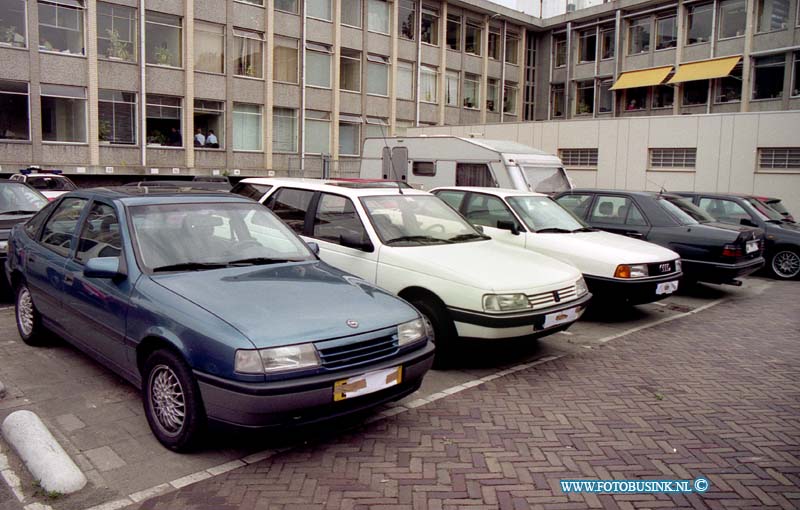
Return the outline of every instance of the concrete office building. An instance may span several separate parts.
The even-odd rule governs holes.
[[[367,136],[404,133],[411,126],[477,125],[567,119],[615,122],[628,117],[789,110],[800,109],[800,35],[797,0],[619,0],[601,4],[594,0],[518,0],[516,10],[483,0],[61,0],[0,0],[0,165],[4,173],[32,164],[91,174],[203,174],[228,171],[235,175],[263,175],[266,171],[318,174],[323,154],[328,154],[341,174],[357,168],[361,142]],[[799,142],[770,157],[797,171]]]

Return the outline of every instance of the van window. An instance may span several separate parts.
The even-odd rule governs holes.
[[[342,196],[327,193],[323,193],[320,200],[315,216],[313,237],[339,244],[341,234],[351,234],[363,239],[367,239],[367,234],[351,200]]]
[[[545,167],[529,166],[523,164],[522,169],[530,191],[549,194],[558,192],[567,191],[571,189],[569,181],[563,168],[555,167]]]
[[[414,161],[412,168],[413,175],[417,176],[432,177],[436,175],[435,163],[430,161]]]
[[[305,219],[308,208],[314,194],[313,191],[302,190],[289,188],[282,188],[270,197],[265,205],[269,208],[283,221],[298,234],[304,234]]]
[[[497,184],[489,169],[488,165],[484,164],[476,164],[456,163],[456,186],[487,187],[497,187]]]

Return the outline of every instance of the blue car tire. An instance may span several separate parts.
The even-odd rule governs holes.
[[[26,283],[22,282],[16,287],[15,312],[16,322],[19,334],[25,344],[33,346],[42,345],[46,331],[42,323],[40,314],[36,308],[30,291]]]

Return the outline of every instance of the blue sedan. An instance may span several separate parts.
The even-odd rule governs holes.
[[[318,260],[313,244],[307,245],[267,209],[245,198],[229,194],[158,192],[141,187],[72,192],[49,204],[28,222],[13,229],[5,271],[16,292],[16,316],[19,335],[31,346],[56,333],[142,389],[145,413],[154,434],[164,446],[180,452],[196,446],[209,420],[252,428],[292,423],[302,423],[354,412],[404,397],[417,389],[432,362],[433,346],[418,312],[404,301]]]

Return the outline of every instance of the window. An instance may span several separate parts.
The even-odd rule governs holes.
[[[498,185],[486,164],[478,164],[456,163],[456,186],[494,187]]]
[[[388,89],[389,61],[388,57],[369,54],[367,57],[366,93],[384,96],[388,95]]]
[[[598,163],[598,149],[594,148],[575,148],[573,149],[559,149],[559,156],[565,167],[597,167]]]
[[[413,161],[412,166],[412,171],[413,175],[418,176],[432,177],[436,175],[436,170],[435,163],[431,161]]]
[[[113,208],[106,204],[95,202],[89,212],[81,232],[75,258],[81,264],[92,258],[99,257],[117,257],[121,255],[122,246],[119,221]]]
[[[641,87],[637,88],[625,89],[625,111],[636,111],[645,109],[647,104],[647,88]]]
[[[298,146],[298,131],[297,110],[294,109],[274,107],[273,110],[273,151],[280,153],[296,153]]]
[[[42,136],[44,141],[61,142],[74,142],[83,143],[87,142],[86,127],[87,122],[86,113],[86,88],[61,85],[51,85],[41,84]]]
[[[601,60],[610,59],[614,57],[615,45],[615,30],[612,26],[611,28],[603,28],[600,33],[601,41]]]
[[[420,68],[420,100],[426,102],[433,103],[437,103],[437,92],[438,72],[436,68],[423,65]]]
[[[136,62],[137,30],[136,9],[120,5],[97,2],[97,35],[98,57],[131,62]]]
[[[579,218],[585,218],[588,208],[592,201],[593,195],[588,195],[568,194],[560,197],[556,200],[559,204],[570,211]]]
[[[306,85],[327,88],[331,88],[331,51],[329,46],[315,43],[307,43],[306,50]]]
[[[415,13],[416,9],[416,0],[400,0],[398,7],[399,11],[398,16],[398,32],[401,37],[410,40],[414,40],[416,31]],[[382,0],[370,0],[370,2],[379,2]],[[386,17],[388,21],[388,7]]]
[[[742,36],[744,35],[746,20],[746,0],[720,0],[719,14],[720,18],[719,27],[719,33],[718,37],[721,39]]]
[[[500,60],[501,56],[501,35],[500,30],[492,27],[489,31],[488,36],[488,54],[489,58],[496,60]]]
[[[388,120],[384,118],[374,117],[367,116],[366,119],[366,124],[363,131],[364,137],[383,137],[388,136]]]
[[[595,30],[594,28],[582,31],[579,34],[579,62],[594,62],[596,58],[596,45],[597,39]]]
[[[76,55],[84,55],[84,2],[80,0],[70,0],[57,3],[41,1],[38,2],[39,30],[39,50],[58,52]],[[4,34],[4,39],[9,37]]]
[[[787,28],[790,8],[790,0],[758,0],[756,8],[757,22],[757,32],[764,32],[782,30]]]
[[[151,64],[174,67],[182,67],[182,21],[180,17],[148,11],[146,15],[146,63]]]
[[[661,85],[653,87],[652,98],[652,109],[665,108],[672,108],[674,103],[674,93],[675,89],[671,86],[665,85]]]
[[[359,92],[361,89],[361,52],[342,47],[340,59],[340,89],[346,91]]]
[[[360,125],[361,121],[359,117],[342,114],[339,124],[339,153],[342,155],[358,155],[360,146]]]
[[[486,107],[488,111],[493,112],[499,112],[499,80],[494,78],[488,78],[487,81],[487,86]]]
[[[2,13],[2,18],[0,18],[0,46],[8,45],[14,47],[25,48],[27,44],[26,17],[26,4],[25,0],[0,0],[0,13]]]
[[[341,11],[341,24],[361,28],[362,24],[362,0],[342,0]]]
[[[737,102],[741,100],[742,84],[742,69],[741,65],[737,65],[732,71],[729,76],[715,80],[715,95],[714,99],[715,103],[720,103]]]
[[[221,101],[215,101],[199,99],[194,99],[194,110],[193,114],[195,131],[193,142],[194,147],[212,149],[217,149],[224,147],[225,133],[225,123],[224,119],[225,111],[225,103]]]
[[[474,21],[468,19],[466,23],[465,32],[465,52],[472,55],[481,56],[482,32],[480,22]]]
[[[695,168],[696,162],[696,148],[651,148],[649,150],[650,168]]]
[[[389,33],[390,17],[390,10],[389,3],[383,0],[368,0],[368,30],[370,31],[387,34]]]
[[[516,115],[517,109],[516,111],[517,106],[518,88],[517,83],[505,81],[504,89],[503,112],[510,115]]]
[[[464,96],[463,103],[465,108],[480,108],[480,83],[481,77],[477,75],[466,73],[464,76]]]
[[[516,225],[518,223],[515,217],[503,200],[494,196],[476,193],[472,193],[469,197],[466,206],[465,216],[470,223],[492,228],[497,228],[499,222],[510,222]]]
[[[650,51],[651,20],[650,16],[633,20],[630,21],[628,33],[628,54],[631,55]]]
[[[233,149],[240,151],[262,151],[262,113],[260,105],[238,103],[234,103],[233,110]]]
[[[341,236],[345,235],[364,240],[369,238],[351,200],[345,197],[328,193],[322,193],[315,215],[313,237],[322,240],[340,244]]]
[[[224,73],[224,49],[225,39],[224,26],[199,21],[195,21],[194,47],[195,67],[196,71],[215,73]]]
[[[590,80],[585,81],[580,81],[576,82],[577,95],[576,96],[576,115],[591,115],[594,111],[594,81]]]
[[[273,185],[265,185],[253,183],[240,182],[231,189],[231,193],[246,197],[260,202],[264,195],[272,189]]]
[[[435,195],[441,199],[451,207],[457,211],[459,211],[466,192],[447,190],[440,191],[434,192]]]
[[[629,198],[618,196],[612,196],[602,195],[597,197],[596,201],[589,218],[590,223],[599,222],[597,223],[642,226],[646,224],[638,209]]]
[[[795,52],[793,56],[793,69],[791,89],[791,96],[795,97],[800,95],[800,52]]]
[[[656,48],[657,50],[677,47],[677,17],[673,15],[671,16],[656,18]]]
[[[452,106],[459,107],[459,86],[460,74],[458,71],[448,70],[446,71],[445,104],[448,106]]]
[[[560,34],[555,36],[554,37],[554,55],[555,67],[562,67],[566,66],[567,58],[567,39],[566,34]]]
[[[408,62],[398,61],[396,68],[396,93],[398,99],[413,100],[414,98],[414,84],[415,80],[414,71],[414,64]]]
[[[302,190],[289,188],[281,188],[269,197],[265,204],[270,209],[288,226],[298,234],[304,234],[305,219],[309,206],[314,195],[313,191]]]
[[[299,82],[298,73],[299,68],[298,61],[298,53],[299,40],[280,36],[275,36],[273,44],[273,79],[278,82],[295,83]]]
[[[0,80],[0,140],[30,140],[29,118],[29,93],[28,84],[23,82]]]
[[[775,55],[758,58],[754,58],[753,99],[766,99],[781,98],[783,94],[783,90],[785,59],[784,55]]]
[[[306,5],[306,13],[308,17],[316,18],[327,21],[332,21],[332,11],[331,0],[306,0],[305,7]]]
[[[506,45],[506,49],[505,62],[510,64],[517,65],[519,62],[519,37],[517,33],[507,32],[505,43]]]
[[[713,4],[701,4],[703,5],[692,4],[687,7],[688,16],[687,44],[692,44],[708,42],[711,36],[713,19]]]
[[[564,116],[565,89],[563,84],[551,84],[551,118],[559,118]]]
[[[305,152],[309,153],[324,154],[330,153],[330,130],[331,132],[330,113],[308,110],[307,109],[305,123]]]
[[[759,162],[759,168],[766,169],[800,169],[800,148],[758,148]]]
[[[113,144],[136,144],[136,93],[99,89],[98,94],[98,135],[101,142]]]
[[[44,226],[41,239],[41,243],[46,247],[60,255],[66,257],[70,254],[72,247],[72,240],[78,225],[78,221],[86,204],[86,199],[76,198],[67,198],[62,201],[50,217]]]
[[[701,198],[698,204],[700,208],[704,210],[715,219],[723,223],[740,225],[742,219],[751,219],[750,214],[740,205],[732,200],[728,200],[707,198]]]
[[[183,147],[183,141],[181,133],[181,99],[176,97],[147,94],[146,99],[146,141],[148,145],[163,146]]]
[[[235,75],[253,78],[263,78],[263,55],[264,37],[263,33],[242,29],[234,28],[234,55]]]
[[[462,20],[461,16],[457,15],[448,14],[447,19],[447,24],[446,43],[449,50],[460,51],[461,43],[461,34]]]
[[[287,12],[295,14],[298,12],[298,4],[297,0],[274,0],[274,6],[275,10]]]
[[[610,90],[614,81],[605,79],[598,82],[598,106],[597,110],[599,114],[610,113],[613,111],[613,91]]]
[[[438,38],[439,34],[439,9],[431,6],[423,5],[421,15],[421,33],[420,37],[422,42],[433,45],[438,46],[439,42]]]

